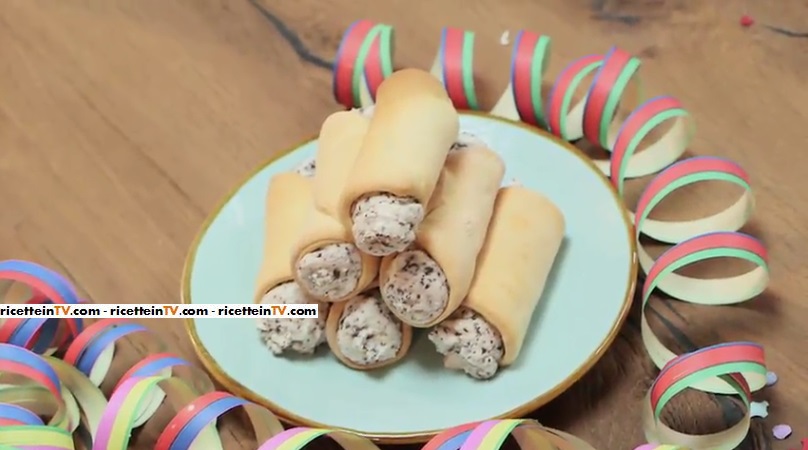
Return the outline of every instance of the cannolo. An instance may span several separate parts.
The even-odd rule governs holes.
[[[307,218],[292,251],[291,263],[296,281],[305,292],[321,301],[332,302],[344,301],[367,289],[377,276],[379,261],[377,257],[363,253],[354,245],[352,236],[339,219],[338,210],[340,186],[344,185],[359,148],[368,128],[368,119],[357,110],[334,113],[327,118],[321,128],[316,159],[317,170],[313,183],[313,194],[307,203]]]
[[[331,350],[342,363],[351,368],[359,370],[369,370],[391,365],[405,356],[411,344],[413,330],[394,316],[384,304],[378,291],[374,289],[366,293],[361,294],[345,302],[333,304],[330,309],[326,326],[327,341]]]
[[[429,212],[420,227],[414,244],[404,252],[383,257],[380,270],[380,285],[383,299],[392,312],[405,323],[415,327],[430,327],[446,318],[459,306],[467,294],[475,272],[476,259],[483,245],[497,195],[505,170],[504,161],[493,151],[481,145],[450,153],[428,207]]]
[[[266,201],[264,253],[263,260],[258,276],[254,302],[258,303],[279,304],[318,304],[319,313],[317,318],[282,319],[268,318],[259,318],[257,325],[261,339],[273,354],[279,354],[289,351],[301,353],[311,353],[325,341],[325,326],[329,306],[307,297],[294,280],[289,262],[292,246],[306,217],[307,197],[311,197],[311,181],[299,173],[279,173],[270,180]]]
[[[499,367],[511,365],[518,357],[533,313],[539,300],[564,236],[565,222],[562,213],[549,199],[520,185],[500,188],[485,243],[477,260],[477,270],[469,292],[462,306],[429,333],[428,337],[444,357],[444,365],[449,368],[462,370],[474,378],[485,379],[493,377]]]
[[[438,180],[446,157],[458,134],[459,126],[458,115],[440,82],[428,73],[417,69],[406,69],[394,73],[379,86],[369,128],[340,198],[340,218],[352,233],[357,247],[367,254],[383,256],[401,251],[414,241],[417,229],[424,218],[425,210]]]

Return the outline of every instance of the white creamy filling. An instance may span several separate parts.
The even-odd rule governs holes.
[[[354,244],[346,243],[330,244],[302,256],[296,264],[296,272],[303,289],[313,296],[328,301],[340,300],[355,290],[361,276],[362,270],[361,254]]]
[[[408,198],[401,198],[391,194],[375,193],[359,199],[355,204],[352,211],[352,232],[356,245],[361,251],[376,256],[383,256],[402,251],[414,241],[417,228],[424,219],[424,207],[414,199]]]
[[[403,318],[409,323],[419,325],[427,325],[442,314],[447,305],[449,297],[449,287],[447,279],[441,268],[428,254],[420,250],[409,250],[396,255],[392,261],[388,272],[388,276],[381,288],[381,292],[386,305],[399,317]]]
[[[366,366],[385,362],[395,358],[402,346],[402,323],[386,308],[381,299],[374,295],[360,295],[348,301],[340,320],[336,336],[338,348],[345,358],[358,365]]]
[[[444,363],[447,368],[462,370],[467,374],[476,379],[488,379],[494,376],[499,368],[499,364],[504,354],[504,348],[500,334],[482,316],[467,308],[461,307],[446,320],[437,326],[429,333],[428,338],[435,346],[437,351],[445,356]]]
[[[287,282],[272,289],[260,299],[262,304],[305,304],[318,303],[318,318],[285,318],[281,319],[273,318],[258,318],[257,325],[261,339],[273,354],[279,355],[288,350],[304,354],[311,353],[326,340],[325,328],[329,305],[317,302],[307,297],[295,282]]]

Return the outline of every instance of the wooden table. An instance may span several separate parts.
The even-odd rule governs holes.
[[[332,99],[328,66],[344,29],[356,18],[368,18],[397,26],[397,65],[429,67],[441,26],[456,26],[477,31],[476,67],[481,77],[484,106],[490,106],[506,84],[509,49],[498,44],[503,31],[528,28],[554,37],[553,76],[570,58],[606,50],[614,43],[644,58],[644,75],[652,91],[678,96],[695,116],[700,128],[692,152],[733,158],[752,173],[759,208],[747,231],[765,239],[770,251],[773,279],[768,293],[739,307],[659,307],[671,328],[653,324],[671,342],[698,347],[728,340],[752,340],[766,345],[769,367],[780,375],[780,384],[755,395],[772,403],[769,419],[757,420],[744,449],[798,448],[798,439],[808,435],[808,358],[804,350],[808,334],[799,315],[808,314],[804,294],[808,287],[808,207],[799,212],[806,183],[808,128],[806,76],[808,70],[807,40],[768,30],[762,22],[797,28],[808,11],[792,2],[761,5],[730,0],[721,3],[656,0],[602,1],[593,6],[587,0],[509,1],[445,0],[438,2],[348,0],[329,2],[308,0],[252,2],[248,0],[5,0],[0,8],[0,180],[6,208],[0,218],[0,246],[3,258],[28,258],[62,271],[94,302],[168,303],[177,301],[180,275],[186,251],[198,227],[217,201],[261,160],[315,132],[323,118],[337,107]],[[548,425],[571,431],[603,450],[630,449],[643,441],[638,420],[640,400],[656,373],[639,345],[636,310],[610,352],[584,380],[535,416]],[[738,418],[740,408],[700,393],[674,405],[671,423],[690,431],[717,429]],[[719,188],[709,187],[684,193],[668,214],[694,218],[724,199]],[[194,357],[180,322],[149,324],[186,356]],[[237,425],[229,423],[225,438],[227,449],[256,447]],[[787,443],[771,442],[770,428],[777,423],[791,423],[796,433]],[[744,12],[758,17],[756,26],[744,30],[737,21]],[[137,438],[136,448],[152,448],[146,432]],[[636,15],[636,21],[621,19],[619,14]]]

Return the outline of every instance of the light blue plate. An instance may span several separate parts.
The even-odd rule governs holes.
[[[476,381],[456,372],[442,369],[442,362],[423,333],[416,335],[408,358],[391,369],[368,373],[347,369],[324,349],[311,359],[290,359],[275,357],[260,343],[253,319],[194,319],[187,322],[199,356],[215,378],[233,392],[269,407],[282,417],[301,425],[348,429],[384,442],[423,441],[440,430],[464,423],[498,417],[518,417],[548,402],[582,376],[605,352],[625,318],[632,299],[637,269],[631,228],[621,203],[603,175],[575,148],[527,126],[482,115],[463,114],[460,128],[480,136],[502,155],[507,165],[506,180],[514,179],[545,194],[559,206],[567,220],[567,236],[542,299],[536,311],[518,362],[489,381]],[[189,253],[183,278],[183,302],[202,304],[252,303],[255,280],[262,256],[264,198],[269,179],[276,173],[290,170],[315,153],[317,143],[312,140],[268,164],[246,180],[221,208],[212,214]]]

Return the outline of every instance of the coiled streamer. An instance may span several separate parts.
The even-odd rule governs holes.
[[[695,157],[682,159],[695,133],[693,119],[677,99],[667,96],[644,98],[640,76],[641,60],[618,48],[613,48],[604,54],[584,56],[569,63],[545,89],[544,78],[550,55],[551,39],[547,36],[523,30],[517,33],[512,46],[509,84],[489,114],[540,127],[567,141],[585,140],[609,153],[608,159],[593,161],[623,197],[625,180],[656,174],[644,189],[635,211],[626,211],[634,220],[640,265],[643,273],[641,335],[651,360],[664,372],[674,363],[691,356],[677,355],[665,346],[647,322],[646,307],[653,291],[659,290],[676,299],[700,305],[728,305],[750,300],[763,292],[769,281],[768,255],[760,240],[739,231],[751,217],[754,201],[748,174],[734,162],[718,157]],[[473,74],[474,32],[448,28],[443,30],[431,73],[443,83],[450,98],[458,109],[478,109]],[[651,212],[675,191],[686,186],[706,181],[720,181],[740,187],[743,192],[737,200],[720,212],[696,220],[666,221],[650,219]],[[368,75],[383,73],[376,61],[392,61],[393,30],[390,26],[361,21],[378,33],[367,33],[363,40],[354,35],[350,44],[347,33],[340,48],[354,46],[371,49],[373,53],[349,62],[344,59],[350,52],[340,53],[334,67],[353,66],[353,85],[369,95],[353,95],[357,103],[345,103],[337,96],[338,101],[347,108],[371,106],[374,93],[384,78]],[[715,352],[706,352],[698,376],[689,377],[687,387],[711,393],[736,394],[748,400],[748,393],[766,386],[761,349],[758,360],[751,357],[749,345],[734,344],[720,348],[749,363],[732,366],[744,383],[732,382],[732,377],[708,367]],[[702,448],[734,448],[748,430],[748,423],[743,422],[714,440],[712,436],[700,441],[695,437],[667,432],[668,428],[645,426],[649,440]],[[741,259],[752,263],[756,268],[742,275],[715,279],[702,279],[680,275],[675,271],[698,262],[717,258]],[[642,235],[673,246],[655,260],[638,240]],[[349,84],[334,85],[335,92],[350,89]],[[661,409],[668,402],[657,399],[655,404]],[[655,414],[649,414],[649,423],[657,423]],[[667,392],[679,393],[681,384]]]
[[[729,160],[701,157],[674,162],[681,157],[693,133],[688,113],[672,97],[656,97],[641,103],[622,120],[619,106],[630,104],[629,94],[637,92],[639,61],[618,49],[574,61],[560,74],[545,97],[542,82],[550,47],[550,38],[522,30],[514,42],[510,85],[491,113],[542,127],[567,140],[586,139],[612,153],[609,161],[595,161],[622,195],[624,179],[660,172],[648,185],[633,215],[637,232],[674,245],[655,261],[640,245],[639,258],[645,277],[642,294],[644,304],[656,288],[682,300],[705,305],[738,303],[760,294],[768,283],[767,254],[761,242],[737,231],[749,218],[753,206],[747,173]],[[258,405],[215,389],[206,374],[170,351],[143,326],[114,318],[87,324],[79,319],[5,319],[0,326],[0,448],[52,450],[126,450],[133,430],[155,421],[160,408],[172,408],[174,417],[161,426],[155,450],[215,450],[223,448],[216,426],[218,418],[238,408],[245,410],[261,450],[301,450],[317,439],[329,438],[346,450],[379,450],[370,440],[341,431],[298,427],[284,430],[276,416]],[[759,345],[741,342],[717,345],[679,356],[663,346],[642,315],[642,336],[653,361],[663,369],[643,402],[643,422],[649,449],[736,448],[749,430],[751,392],[765,385],[764,351]],[[359,20],[345,33],[334,69],[334,96],[348,108],[371,105],[378,85],[392,72],[393,30],[390,26]],[[498,450],[510,435],[523,450],[594,450],[588,443],[566,433],[544,427],[532,420],[514,419],[465,424],[442,432],[428,442],[423,450]],[[738,395],[746,406],[745,418],[727,431],[706,436],[693,436],[675,432],[660,421],[661,412],[674,396],[689,388]],[[84,304],[66,278],[49,269],[28,261],[0,261],[0,292],[5,302]],[[686,185],[707,180],[726,181],[743,187],[744,195],[723,212],[696,221],[666,222],[649,219],[650,212],[671,192]],[[444,84],[457,108],[478,109],[472,69],[474,34],[465,30],[445,29],[432,71]],[[673,273],[681,267],[711,258],[738,258],[753,262],[758,268],[739,277],[702,280]],[[150,353],[114,380],[117,348],[136,338]],[[25,299],[10,298],[13,285],[26,288]],[[663,124],[670,125],[665,133],[651,133]],[[585,91],[581,100],[575,101],[575,91]]]

